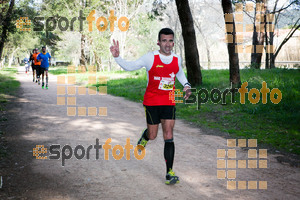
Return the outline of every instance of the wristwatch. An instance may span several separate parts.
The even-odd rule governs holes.
[[[184,88],[186,86],[189,86],[191,89],[191,84],[187,82],[187,83],[184,84]]]

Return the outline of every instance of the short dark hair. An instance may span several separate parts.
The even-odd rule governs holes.
[[[37,49],[33,49],[32,52],[33,52]]]
[[[164,28],[160,30],[158,36],[158,38],[159,42],[161,38],[161,34],[168,35],[173,35],[174,37],[174,32],[169,28]]]
[[[47,47],[43,46],[42,49]]]

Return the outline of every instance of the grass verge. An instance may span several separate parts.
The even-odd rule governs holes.
[[[8,95],[14,95],[16,90],[19,88],[20,84],[20,82],[15,79],[14,75],[16,74],[17,70],[16,68],[5,68],[1,70],[0,71],[0,106],[1,110],[3,107],[3,103],[5,103],[8,101],[7,98]]]

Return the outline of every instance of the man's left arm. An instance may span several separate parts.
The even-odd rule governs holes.
[[[178,57],[178,62],[179,70],[176,75],[176,76],[178,80],[183,86],[183,91],[187,93],[185,94],[184,99],[187,100],[191,94],[191,85],[188,81],[183,71],[181,64],[182,62],[181,63],[181,59],[182,58]]]
[[[49,58],[49,65],[51,65],[51,56],[48,52],[49,56],[48,55]]]

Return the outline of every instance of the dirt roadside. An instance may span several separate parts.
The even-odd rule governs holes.
[[[49,90],[42,90],[40,86],[32,82],[31,76],[26,76],[21,69],[16,77],[22,83],[18,96],[13,99],[7,110],[5,126],[1,126],[5,133],[5,138],[8,143],[8,149],[11,153],[9,160],[1,161],[0,175],[3,179],[3,185],[0,191],[0,199],[274,199],[299,199],[300,195],[299,183],[300,179],[300,169],[277,162],[274,154],[268,154],[267,163],[268,169],[229,169],[236,170],[236,181],[267,181],[267,189],[243,189],[227,190],[226,185],[226,179],[217,179],[217,149],[226,149],[226,139],[209,134],[202,130],[191,126],[180,120],[176,120],[175,131],[175,144],[176,150],[174,170],[181,180],[180,184],[170,186],[164,185],[165,171],[165,165],[163,155],[163,142],[161,130],[159,132],[158,138],[148,144],[145,158],[141,161],[135,158],[132,150],[130,154],[130,160],[126,160],[125,156],[120,160],[113,159],[111,149],[109,155],[109,160],[104,160],[104,150],[100,148],[100,157],[96,160],[95,150],[91,149],[90,160],[84,158],[80,160],[73,158],[65,161],[64,168],[61,160],[37,160],[32,155],[33,148],[37,145],[44,145],[48,149],[52,144],[69,145],[74,149],[79,144],[86,148],[90,145],[95,145],[97,137],[102,146],[108,138],[112,138],[112,147],[118,144],[124,146],[128,137],[134,146],[145,126],[145,117],[142,105],[109,95],[89,95],[77,96],[76,105],[84,107],[107,107],[108,116],[95,116],[75,117],[67,116],[67,106],[57,105],[57,93],[56,76],[50,75]],[[248,156],[246,149],[236,148],[237,159],[247,160]]]

